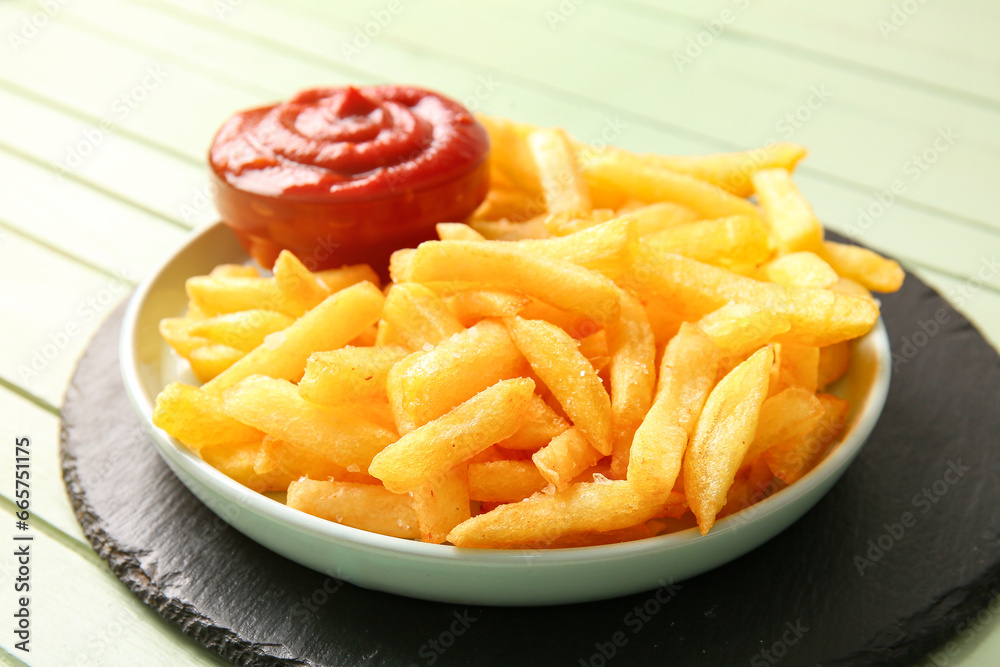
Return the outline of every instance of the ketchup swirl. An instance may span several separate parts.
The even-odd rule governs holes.
[[[436,222],[465,220],[482,201],[488,189],[488,135],[465,107],[437,93],[406,85],[309,89],[282,103],[235,113],[218,131],[208,156],[217,189],[216,203],[224,222],[232,229],[248,252],[262,265],[269,268],[282,248],[291,250],[311,268],[324,268],[349,263],[370,262],[383,273],[391,251],[433,238]]]
[[[235,187],[263,195],[365,197],[381,189],[405,185],[411,189],[422,189],[469,170],[483,161],[489,143],[485,132],[464,107],[442,96],[415,87],[377,86],[305,90],[283,104],[236,113],[220,130],[211,149],[210,160],[215,173]]]

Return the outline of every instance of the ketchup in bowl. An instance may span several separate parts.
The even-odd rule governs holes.
[[[264,267],[270,268],[282,248],[292,251],[312,270],[366,262],[384,274],[391,252],[435,237],[435,222],[465,220],[485,197],[489,186],[487,157],[489,144],[485,130],[463,106],[437,93],[407,85],[310,89],[276,105],[238,112],[218,132],[209,153],[219,213],[249,254]]]

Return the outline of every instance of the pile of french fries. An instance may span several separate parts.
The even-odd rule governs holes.
[[[441,223],[438,240],[395,252],[386,289],[367,265],[311,273],[296,256],[283,252],[267,278],[248,266],[225,265],[187,282],[187,314],[161,322],[161,334],[204,384],[169,384],[157,398],[153,421],[223,473],[249,487],[323,519],[390,536],[479,548],[552,548],[614,543],[697,526],[704,535],[719,518],[740,511],[801,478],[819,461],[844,426],[848,402],[824,391],[850,367],[850,341],[870,331],[880,312],[870,291],[898,290],[904,274],[897,264],[865,249],[824,240],[823,228],[790,174],[806,150],[790,143],[747,152],[693,157],[644,155],[578,144],[564,132],[481,116],[491,136],[491,192],[468,223]]]

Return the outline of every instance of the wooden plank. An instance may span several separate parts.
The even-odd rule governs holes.
[[[848,2],[804,4],[782,0],[749,3],[726,0],[692,3],[675,0],[630,0],[613,5],[625,12],[639,11],[648,19],[675,23],[687,21],[700,29],[706,21],[721,21],[725,10],[730,10],[726,32],[741,39],[752,39],[769,42],[776,49],[789,49],[806,57],[824,58],[866,70],[876,70],[922,85],[983,99],[984,103],[1000,103],[1000,82],[995,75],[1000,63],[1000,52],[980,48],[993,38],[993,28],[1000,19],[997,5],[972,1],[940,3],[873,2],[862,0]]]
[[[14,232],[5,232],[0,241],[0,264],[3,268],[3,290],[0,296],[0,348],[5,352],[0,358],[0,377],[55,406],[60,405],[75,364],[100,321],[130,292],[130,285],[141,275],[139,267],[123,266],[116,275],[102,274],[69,260],[64,256],[29,240]]]
[[[167,249],[177,246],[185,235],[185,230],[133,207],[73,180],[55,177],[50,171],[0,150],[0,224],[6,225],[59,249],[73,257],[77,257],[110,273],[123,269],[139,275],[144,267],[155,265]]]
[[[30,653],[26,654],[14,649],[16,638],[9,630],[0,636],[0,646],[14,657],[24,657],[33,665],[142,665],[170,667],[177,665],[220,666],[229,664],[182,634],[179,627],[166,622],[131,594],[95,555],[89,557],[46,534],[35,530],[35,539],[30,543],[31,587],[30,596],[31,634]],[[0,578],[5,588],[12,587],[13,578],[17,575],[13,556],[6,550],[0,561]],[[6,619],[12,618],[17,602],[13,593],[0,597],[0,611]],[[2,507],[0,518],[6,523],[13,523],[14,519],[8,507]]]
[[[0,421],[0,439],[10,450],[7,456],[14,457],[13,444],[16,438],[26,436],[30,438],[30,511],[33,517],[38,517],[63,533],[66,537],[85,545],[86,540],[71,508],[62,479],[61,465],[59,460],[60,422],[58,417],[6,389],[0,388],[0,413],[7,417]],[[15,498],[13,473],[0,476],[0,495],[13,502]],[[14,468],[12,464],[5,466],[5,472],[9,472]]]
[[[124,135],[116,128],[101,130],[98,125],[0,88],[0,146],[23,155],[53,171],[44,181],[56,181],[60,167],[65,168],[66,177],[77,180],[102,192],[185,226],[192,227],[212,221],[215,213],[208,207],[197,205],[200,200],[195,195],[204,191],[207,178],[205,167],[197,166]]]

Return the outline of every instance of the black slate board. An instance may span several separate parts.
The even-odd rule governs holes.
[[[734,562],[669,589],[602,602],[543,608],[465,607],[419,601],[361,589],[314,572],[270,552],[229,527],[186,490],[159,458],[127,401],[118,370],[119,310],[103,325],[81,362],[65,401],[62,450],[65,481],[79,520],[90,542],[135,594],[194,638],[237,664],[372,665],[582,665],[629,664],[726,665],[909,664],[962,629],[955,642],[969,641],[965,624],[1000,587],[1000,358],[968,322],[930,288],[910,274],[902,291],[883,298],[883,312],[894,351],[894,376],[885,411],[868,444],[840,482],[811,512],[775,539]]]

